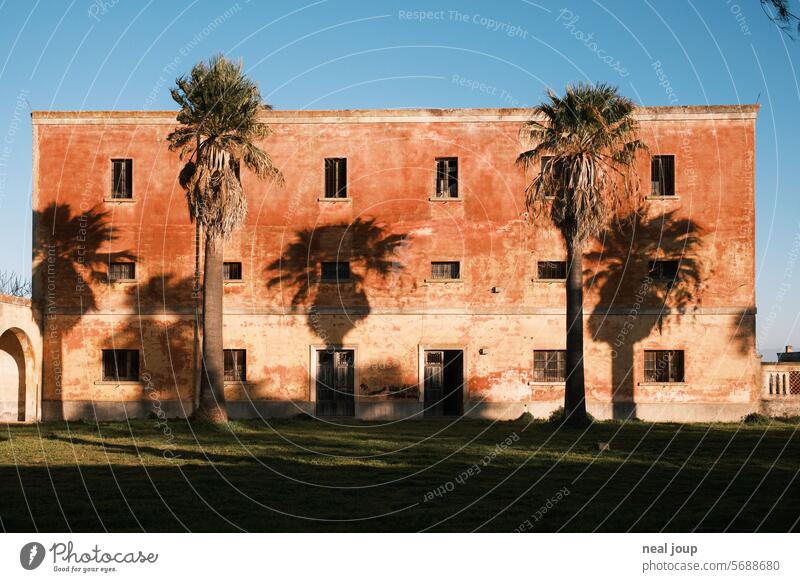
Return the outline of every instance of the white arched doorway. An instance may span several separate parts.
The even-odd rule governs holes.
[[[11,328],[0,334],[0,422],[18,422],[35,420],[37,407],[35,360],[32,344],[26,333],[18,328]]]

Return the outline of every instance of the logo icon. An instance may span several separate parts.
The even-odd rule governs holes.
[[[23,546],[20,552],[20,562],[23,568],[27,570],[33,570],[40,566],[45,557],[45,549],[43,545],[37,542],[30,542]]]

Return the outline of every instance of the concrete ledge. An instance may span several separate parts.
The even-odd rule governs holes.
[[[356,401],[356,405],[355,409],[356,417],[362,420],[378,421],[383,420],[401,420],[403,419],[414,420],[422,419],[424,407],[422,403],[416,400],[396,400],[394,401]]]
[[[587,401],[587,409],[597,420],[615,420],[636,419],[648,422],[692,423],[697,422],[737,422],[750,413],[759,412],[773,416],[800,414],[799,401],[790,406],[765,406],[765,402],[739,403],[618,403]],[[61,420],[120,421],[149,418],[160,411],[150,400],[125,402],[59,401],[43,401],[42,406],[43,420]],[[536,418],[546,418],[563,404],[561,400],[529,402],[466,402],[464,408],[465,418],[496,420],[513,420],[527,412]],[[227,401],[227,408],[230,419],[291,418],[301,414],[315,415],[315,403],[308,401]],[[423,415],[423,404],[415,400],[398,400],[394,401],[356,401],[355,419],[371,421],[432,419]],[[168,418],[183,418],[194,410],[192,401],[172,401],[159,402],[161,416]]]
[[[227,401],[226,406],[228,413],[230,419],[250,419],[287,418],[291,418],[301,414],[313,415],[315,411],[315,403],[307,401],[263,401],[256,400],[252,401]]]
[[[760,412],[765,415],[772,417],[800,416],[800,398],[796,397],[784,398],[786,397],[769,400],[762,400],[760,404]]]
[[[480,402],[473,401],[465,403],[464,414],[467,418],[499,420],[512,420],[520,417],[523,413],[528,412],[537,417],[545,417],[550,413],[544,413],[549,407],[549,403],[496,402]],[[556,404],[553,409],[558,408]]]
[[[758,410],[759,406],[757,402],[733,403],[709,403],[697,402],[682,403],[624,402],[614,403],[591,401],[587,401],[587,409],[597,420],[639,420],[647,422],[682,423],[733,422],[741,421],[743,417]]]
[[[83,420],[103,422],[108,421],[121,421],[147,418],[152,415],[168,418],[182,418],[192,413],[193,405],[191,401],[182,401],[173,400],[159,402],[157,407],[153,401],[148,400],[121,402],[97,401],[56,401],[50,400],[42,402],[42,420],[47,421],[63,420],[72,421]]]

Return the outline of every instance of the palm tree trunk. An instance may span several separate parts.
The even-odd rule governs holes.
[[[206,233],[203,292],[203,305],[202,368],[198,417],[217,422],[227,422],[224,391],[223,319],[223,242],[221,237]]]
[[[198,410],[199,405],[200,396],[201,360],[200,342],[201,330],[201,299],[202,297],[200,279],[200,266],[201,230],[199,221],[195,220],[195,269],[193,283],[193,295],[195,312],[194,317],[192,362],[193,369],[192,372],[192,394],[193,412]]]
[[[568,270],[566,284],[566,381],[564,406],[565,418],[565,424],[575,427],[585,427],[588,423],[585,400],[584,363],[583,341],[584,337],[583,306],[583,283],[582,250],[581,246],[567,240],[567,264]]]

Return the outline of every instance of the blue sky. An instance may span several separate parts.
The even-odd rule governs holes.
[[[256,1],[135,2],[131,0],[0,1],[0,268],[27,273],[30,268],[30,109],[173,109],[167,89],[176,76],[217,51],[243,58],[249,74],[258,81],[267,100],[277,108],[496,107],[533,105],[542,99],[546,87],[562,88],[568,81],[607,81],[645,105],[761,103],[757,134],[757,290],[759,347],[768,353],[800,340],[800,205],[796,201],[800,172],[800,133],[798,126],[800,41],[792,42],[767,19],[757,0],[544,1],[454,2]]]

